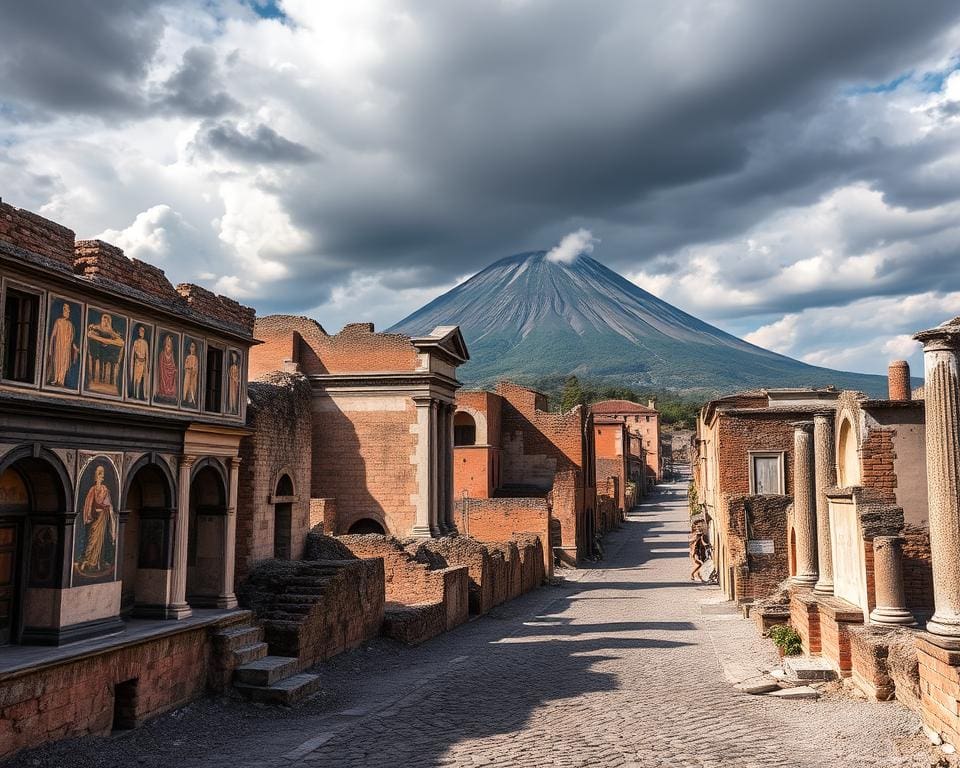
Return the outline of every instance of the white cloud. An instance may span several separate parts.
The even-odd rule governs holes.
[[[595,237],[591,231],[583,227],[574,232],[567,234],[561,239],[560,243],[548,252],[546,258],[552,262],[568,264],[573,262],[580,254],[591,254],[594,250],[596,244],[600,242],[599,238]]]

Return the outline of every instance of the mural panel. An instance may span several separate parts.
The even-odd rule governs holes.
[[[179,403],[180,383],[180,334],[169,330],[157,328],[157,348],[154,360],[154,388],[153,403],[176,407]]]
[[[154,333],[152,325],[141,321],[133,320],[131,324],[130,344],[128,357],[127,390],[128,399],[143,403],[150,403],[152,379],[151,375],[152,367],[152,354]]]
[[[60,296],[50,296],[47,329],[44,348],[45,368],[44,382],[47,387],[77,392],[79,388],[80,378],[82,340],[80,326],[83,317],[82,304]]]
[[[226,380],[226,407],[225,412],[231,415],[240,415],[240,399],[242,376],[242,356],[239,350],[231,348],[227,351]]]
[[[107,311],[91,307],[87,308],[86,343],[86,353],[83,388],[85,392],[118,398],[123,394],[123,374],[126,351],[127,328],[128,324],[127,318]]]
[[[198,410],[201,393],[200,385],[201,361],[205,355],[204,344],[203,340],[196,337],[184,334],[183,339],[183,354],[182,389],[181,406],[187,409]]]
[[[78,513],[75,524],[74,585],[113,580],[116,565],[118,524],[119,476],[113,463],[107,456],[97,455],[88,462],[82,471],[78,485],[77,505]]]

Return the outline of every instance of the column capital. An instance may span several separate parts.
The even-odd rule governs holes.
[[[411,398],[418,408],[426,408],[431,406],[435,402],[436,402],[434,397],[430,395],[413,395]]]
[[[241,456],[232,456],[228,458],[231,469],[238,469],[241,464],[243,460]]]
[[[960,316],[933,328],[918,332],[913,338],[923,344],[925,352],[930,351],[960,351]]]
[[[831,409],[826,411],[826,409],[817,411],[813,414],[814,418],[814,423],[826,421],[831,422],[835,419],[835,411]]]
[[[189,468],[196,462],[198,458],[196,455],[192,455],[184,454],[179,457],[179,464],[181,468]]]
[[[811,420],[805,420],[799,421],[791,422],[791,426],[794,428],[795,432],[811,432],[815,423]]]

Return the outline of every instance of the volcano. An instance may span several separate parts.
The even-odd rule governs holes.
[[[859,390],[879,397],[887,390],[885,377],[832,370],[809,365],[751,344],[702,321],[660,299],[583,253],[568,262],[549,259],[545,250],[505,257],[397,323],[390,331],[422,336],[438,325],[460,325],[472,358],[457,374],[468,385],[488,385],[503,377],[530,385],[549,377],[573,375],[601,384],[672,390],[679,393],[717,394],[745,388],[827,386]]]

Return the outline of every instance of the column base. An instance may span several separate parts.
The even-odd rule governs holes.
[[[411,530],[411,536],[419,538],[433,538],[433,534],[429,526],[419,526],[415,525]]]
[[[164,606],[162,611],[164,619],[184,619],[192,616],[192,607],[184,602],[183,604],[173,604]]]
[[[947,619],[940,617],[935,613],[933,617],[926,625],[927,634],[924,636],[926,640],[941,648],[952,650],[960,650],[960,623],[956,623],[955,619]]]
[[[219,596],[215,599],[214,606],[220,609],[232,609],[238,607],[238,601],[235,595],[231,593],[232,594],[223,595]]]
[[[832,581],[819,580],[812,589],[817,595],[834,595],[834,585]]]
[[[791,578],[790,582],[792,586],[803,589],[812,589],[817,581],[817,575],[796,575]]]
[[[905,609],[899,608],[881,608],[877,607],[871,612],[869,616],[871,624],[895,626],[916,626],[917,623],[915,618],[910,612]]]

